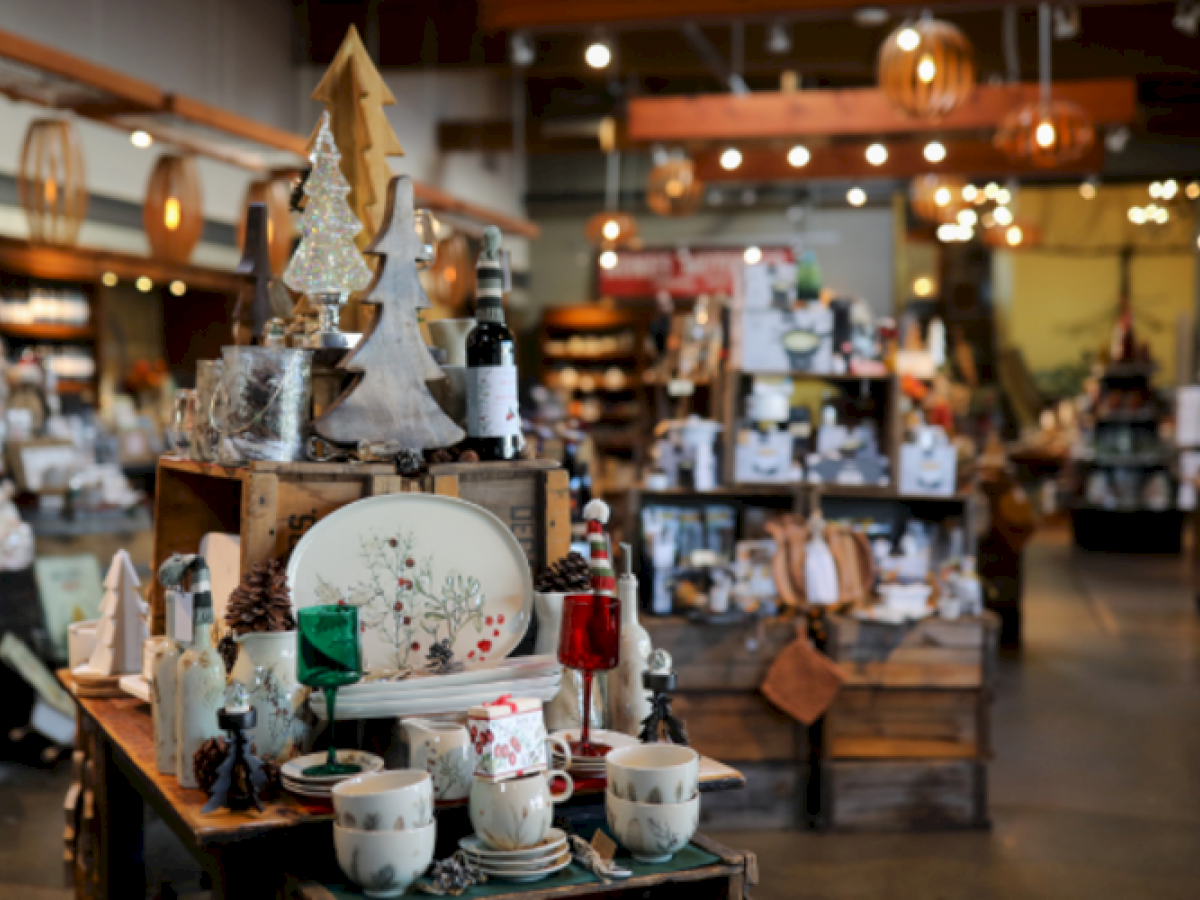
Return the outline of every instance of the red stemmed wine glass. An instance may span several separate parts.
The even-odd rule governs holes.
[[[602,757],[612,748],[590,741],[590,709],[594,672],[615,669],[619,660],[620,634],[620,600],[616,597],[588,593],[567,595],[564,600],[564,606],[558,654],[560,664],[581,672],[584,680],[584,689],[581,740],[570,743],[571,755],[581,757]]]

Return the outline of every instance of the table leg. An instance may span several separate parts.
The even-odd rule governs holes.
[[[280,896],[283,878],[283,869],[279,863],[284,857],[265,851],[262,840],[225,845],[212,853],[212,862],[209,871],[213,878],[212,900],[267,900]]]
[[[97,761],[102,768],[96,792],[95,813],[99,820],[97,871],[100,896],[112,900],[145,897],[146,880],[143,855],[143,802],[140,794],[120,770],[114,757],[115,749],[110,741],[101,738],[102,759]]]

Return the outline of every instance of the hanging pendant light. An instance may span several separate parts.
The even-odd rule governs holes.
[[[914,22],[906,22],[891,33],[880,47],[877,64],[877,79],[880,88],[894,106],[911,116],[925,118],[935,118],[945,115],[970,95],[975,85],[976,75],[972,45],[955,25],[925,16]]]
[[[703,184],[696,175],[694,161],[684,158],[671,158],[658,163],[648,175],[646,189],[646,201],[651,210],[659,216],[685,216],[693,214],[703,200]]]
[[[187,263],[204,227],[200,181],[194,157],[169,154],[160,158],[152,171],[143,208],[143,223],[154,257],[173,263]]]
[[[995,146],[1014,160],[1027,161],[1041,167],[1052,167],[1080,158],[1090,149],[1096,139],[1094,126],[1082,108],[1071,102],[1052,99],[1050,6],[1044,3],[1039,6],[1039,72],[1040,94],[1039,100],[1016,109],[1005,118],[994,139]]]
[[[940,174],[927,174],[913,179],[910,185],[910,202],[914,213],[919,217],[931,223],[939,224],[956,222],[958,214],[966,205],[963,196],[963,190],[966,185],[965,180],[959,176]]]
[[[1012,250],[1023,250],[1038,246],[1041,242],[1042,237],[1040,229],[1033,223],[1025,220],[1018,219],[1005,226],[997,225],[985,230],[983,236],[985,244],[995,249]]]
[[[638,224],[632,215],[618,211],[620,155],[616,150],[608,152],[606,163],[606,197],[605,210],[590,217],[585,227],[585,236],[594,246],[606,250],[628,247],[637,240],[638,232]]]
[[[82,148],[74,124],[66,119],[37,119],[30,123],[23,142],[17,177],[18,198],[26,216],[30,238],[32,242],[69,246],[75,243],[86,214],[88,198]]]

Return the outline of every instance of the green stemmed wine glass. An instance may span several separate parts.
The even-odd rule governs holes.
[[[337,763],[334,735],[337,690],[341,686],[355,683],[362,678],[362,659],[357,606],[323,605],[301,609],[297,612],[299,653],[298,680],[303,684],[323,690],[330,730],[330,741],[327,764],[306,768],[303,774],[311,776],[349,775],[361,771],[361,766]]]

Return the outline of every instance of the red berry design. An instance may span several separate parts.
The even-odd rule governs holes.
[[[480,640],[477,645],[478,649],[485,653],[489,653],[492,648],[492,642],[489,640]]]
[[[492,616],[488,616],[485,620],[485,624],[488,626],[492,626],[493,624],[493,618]]]
[[[502,614],[497,616],[497,620],[499,624],[504,624],[505,622],[505,616]]]
[[[418,642],[413,642],[410,648],[414,651],[419,651],[420,649],[420,643]]]
[[[403,611],[403,603],[398,601],[394,605],[394,611],[399,612]]]
[[[498,637],[500,633],[498,630],[494,630],[493,635],[495,636],[493,637]]]
[[[406,616],[403,620],[403,624],[407,626],[411,624],[411,618]],[[402,609],[402,604],[397,605]]]
[[[397,547],[398,543],[397,539],[393,538],[389,540],[389,546],[393,548]]]
[[[415,566],[415,560],[410,557],[405,560],[406,567],[411,568]]]
[[[469,652],[468,657],[469,658],[473,658],[475,655],[475,651],[473,650]]]
[[[340,599],[337,601],[337,605],[342,606],[346,606],[347,604],[345,600],[344,599]]]

